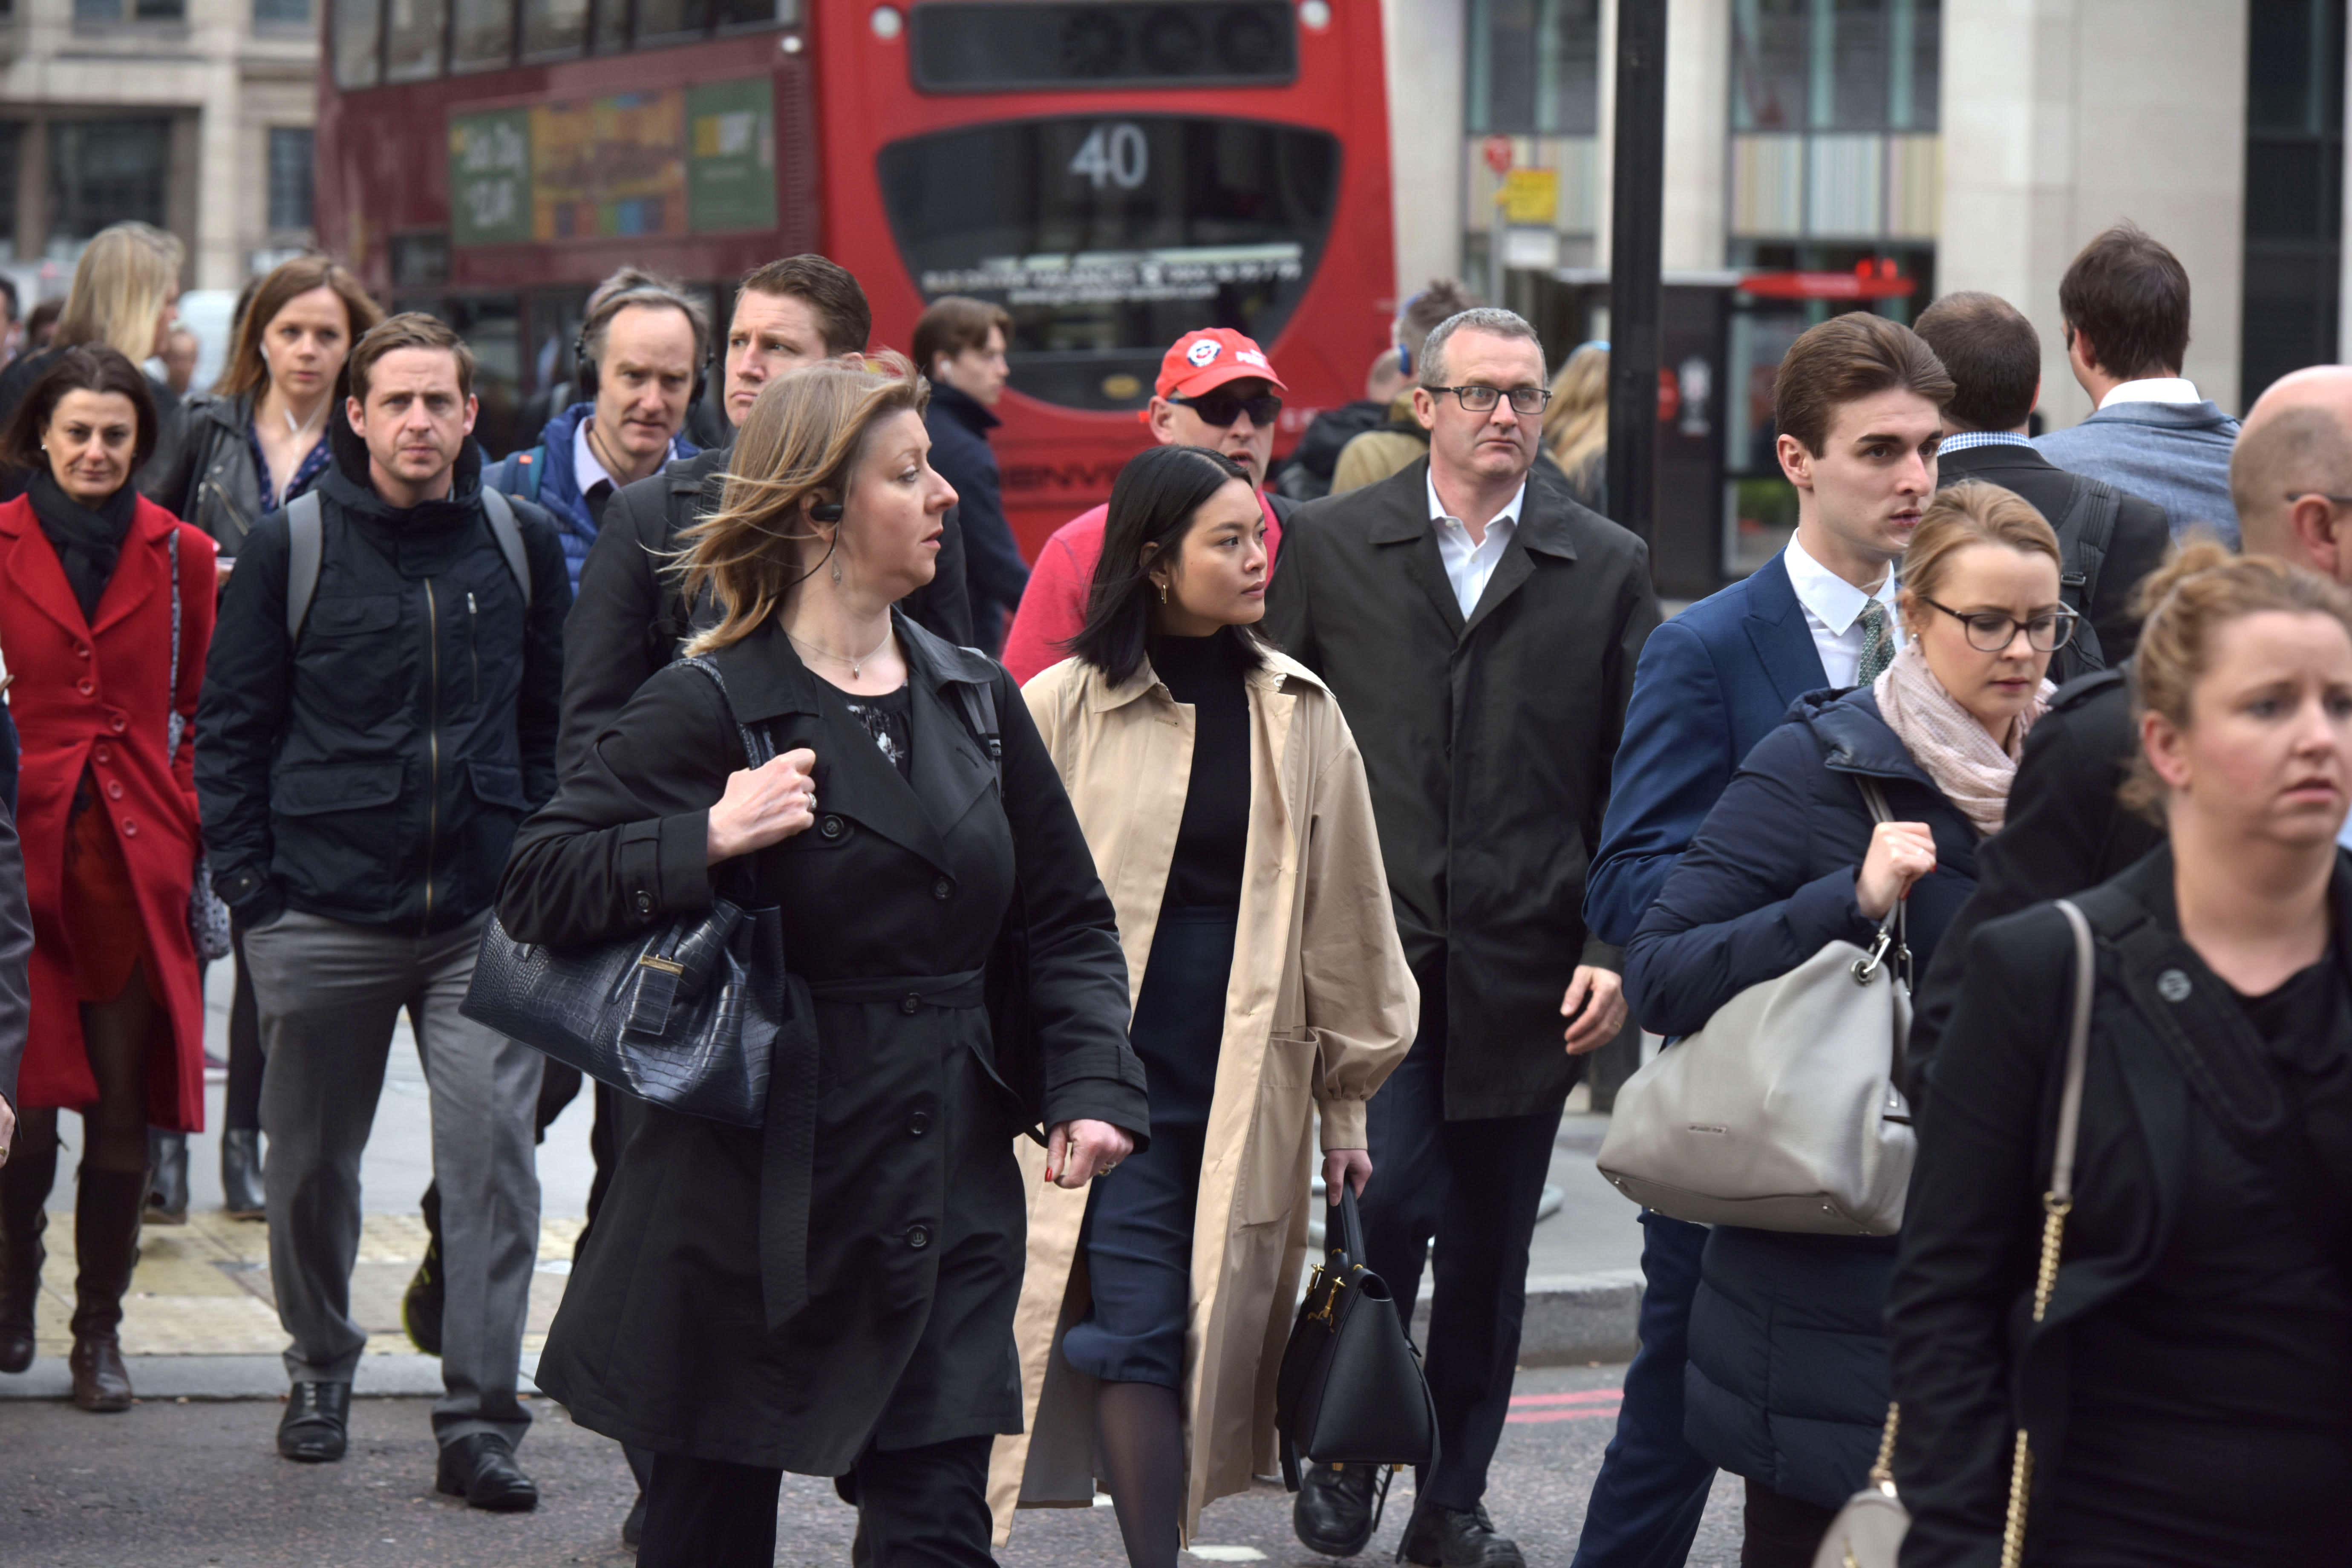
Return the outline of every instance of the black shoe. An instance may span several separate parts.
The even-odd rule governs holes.
[[[224,1209],[231,1217],[242,1220],[261,1220],[267,1217],[260,1134],[257,1130],[229,1129],[223,1132],[221,1150],[221,1178],[224,1194]]]
[[[320,1463],[340,1461],[346,1451],[351,1391],[349,1384],[304,1381],[292,1384],[276,1438],[280,1456],[298,1462]]]
[[[165,1226],[178,1226],[186,1224],[189,1200],[187,1134],[149,1129],[150,1184],[145,1204],[145,1223]]]
[[[646,1515],[646,1500],[641,1489],[621,1527],[621,1538],[624,1544],[633,1548],[640,1546],[643,1526]]]
[[[1525,1568],[1525,1560],[1516,1542],[1497,1533],[1483,1504],[1465,1512],[1438,1505],[1420,1505],[1400,1542],[1398,1560],[1432,1568]]]
[[[1374,1489],[1381,1467],[1367,1464],[1325,1466],[1310,1465],[1302,1479],[1294,1508],[1294,1531],[1299,1542],[1324,1556],[1345,1557],[1359,1554],[1370,1542],[1375,1530]]]
[[[436,1489],[443,1494],[464,1497],[471,1508],[493,1511],[526,1511],[535,1509],[540,1498],[537,1487],[518,1467],[507,1440],[493,1433],[475,1433],[441,1447],[436,1471]]]

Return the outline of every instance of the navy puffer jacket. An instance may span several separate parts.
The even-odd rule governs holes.
[[[1942,932],[1974,887],[1977,832],[1906,752],[1866,689],[1809,694],[1750,753],[1675,868],[1625,951],[1625,983],[1632,1008],[1644,1028],[1671,1037],[1693,1033],[1738,992],[1789,972],[1835,939],[1866,945],[1876,927],[1855,904],[1854,885],[1874,824],[1856,779],[1875,778],[1895,820],[1927,822],[1936,840],[1937,868],[1911,889],[1906,916],[1914,976],[1924,973]],[[1691,1445],[1715,1464],[1795,1499],[1834,1508],[1864,1485],[1885,1418],[1889,1389],[1884,1310],[1895,1239],[1808,1236],[1720,1226],[1710,1232],[1690,1324],[1685,1428]]]

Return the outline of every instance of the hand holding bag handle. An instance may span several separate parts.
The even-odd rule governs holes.
[[[2095,951],[2087,921],[2072,900],[2055,902],[2071,927],[2076,962],[2074,1002],[2050,1186],[2043,1198],[2044,1224],[2032,1314],[2036,1324],[2043,1320],[2056,1280],[2065,1218],[2070,1211],[2095,973]],[[1877,1459],[1869,1473],[1870,1485],[1849,1500],[1833,1521],[1813,1560],[1813,1568],[1894,1568],[1909,1520],[1896,1494],[1892,1467],[1901,1409],[1891,1404]],[[2019,1427],[2002,1542],[2001,1568],[2021,1568],[2032,1464],[2028,1432]]]

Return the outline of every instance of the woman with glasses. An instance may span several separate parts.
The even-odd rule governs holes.
[[[1792,971],[1835,940],[1864,945],[1900,900],[1913,973],[1924,972],[1946,927],[1973,888],[1977,844],[2000,827],[2025,736],[2047,703],[2049,659],[2071,637],[2074,616],[2060,601],[2060,545],[2042,516],[2011,491],[1963,481],[1931,500],[1900,564],[1898,612],[1909,640],[1870,687],[1808,695],[1788,722],[1759,742],[1682,858],[1625,951],[1627,998],[1643,1028],[1672,1037],[1695,1033],[1739,992]],[[1708,1235],[1690,1328],[1685,1436],[1705,1458],[1748,1479],[1743,1568],[1808,1564],[1837,1506],[1864,1483],[1887,1408],[1888,1355],[1883,1317],[1896,1241],[1717,1227]]]

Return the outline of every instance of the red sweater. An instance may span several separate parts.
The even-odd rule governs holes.
[[[1000,660],[1022,685],[1067,656],[1061,646],[1083,630],[1087,598],[1103,545],[1108,505],[1088,510],[1057,530],[1042,548],[1008,633]],[[1262,491],[1257,496],[1265,517],[1269,576],[1277,558],[1282,527]]]

